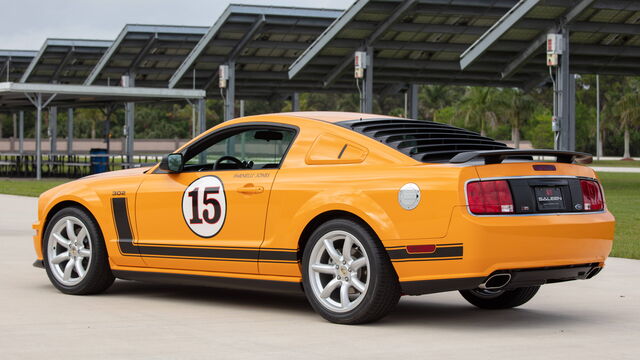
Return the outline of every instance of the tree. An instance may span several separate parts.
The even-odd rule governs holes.
[[[464,119],[464,125],[480,131],[481,136],[486,136],[486,131],[487,125],[494,127],[497,123],[498,118],[497,113],[501,107],[499,97],[500,93],[499,89],[487,87],[469,87],[461,103],[460,111]]]
[[[520,148],[520,132],[521,126],[525,124],[532,116],[536,108],[536,103],[533,97],[519,89],[506,89],[502,91],[504,96],[500,96],[501,101],[504,108],[503,113],[506,117],[506,122],[511,125],[511,137],[515,148]]]
[[[621,127],[624,133],[624,152],[623,159],[631,159],[630,148],[630,129],[640,127],[640,94],[637,90],[623,96],[617,104],[620,113]]]

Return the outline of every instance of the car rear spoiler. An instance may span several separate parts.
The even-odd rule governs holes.
[[[450,163],[465,163],[477,159],[484,159],[484,164],[497,164],[501,163],[508,158],[521,158],[532,160],[532,156],[548,156],[555,157],[557,162],[570,164],[575,162],[583,164],[588,164],[592,162],[592,155],[587,153],[569,151],[538,149],[527,150],[508,149],[504,150],[472,151],[460,153],[451,158]]]

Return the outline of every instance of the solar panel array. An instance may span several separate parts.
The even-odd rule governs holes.
[[[103,41],[48,39],[39,52],[0,50],[0,77],[1,81],[51,82],[77,84],[119,85],[122,74],[135,74],[135,86],[151,87],[204,88],[215,96],[218,66],[233,59],[236,65],[236,92],[238,98],[270,98],[277,95],[309,91],[356,91],[353,75],[353,52],[370,46],[374,52],[374,84],[376,93],[392,92],[407,84],[427,84],[478,85],[529,88],[544,80],[547,72],[542,45],[508,74],[503,74],[534,41],[544,35],[582,4],[588,4],[571,22],[571,72],[628,75],[640,75],[640,2],[631,0],[522,0],[535,5],[463,71],[459,58],[521,2],[513,0],[356,0],[346,11],[245,5],[231,5],[211,27],[151,25],[127,25],[109,48]]]
[[[0,50],[0,82],[6,81],[7,82],[14,82],[19,81],[25,71],[37,53],[36,51],[12,50]]]
[[[548,78],[548,72],[544,42],[547,33],[558,32],[557,24],[565,19],[581,2],[589,5],[582,11],[578,11],[568,24],[570,31],[570,68],[572,73],[587,74],[640,75],[640,2],[628,0],[597,0],[589,1],[543,0],[538,2],[520,20],[516,22],[485,52],[472,63],[483,63],[495,59],[498,67],[511,70],[504,71],[503,79],[514,79],[526,74],[531,77],[531,82],[527,87],[536,86]],[[534,43],[538,44],[530,56],[520,60],[522,54]],[[499,44],[510,41],[514,46],[510,48],[503,48]],[[518,61],[518,66],[509,67]]]
[[[42,47],[20,78],[20,82],[45,83],[74,84],[82,84],[88,75],[112,43],[112,41],[98,40],[47,39]]]
[[[236,87],[236,95],[244,98],[259,97],[269,97],[276,93],[284,93],[288,95],[295,91],[313,90],[312,75],[291,80],[287,76],[288,67],[343,11],[286,7],[270,7],[243,5],[230,5],[189,56],[171,80],[170,87],[189,88],[193,87],[218,92],[218,67],[230,61],[235,61]]]
[[[150,87],[167,87],[169,79],[197,43],[207,31],[208,27],[149,25],[126,25],[114,42],[85,81],[84,85],[118,85],[122,76],[128,74],[135,74],[135,86]]]

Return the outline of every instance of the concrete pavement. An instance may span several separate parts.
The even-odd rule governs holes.
[[[34,259],[31,224],[35,218],[36,200],[32,198],[0,195],[0,341],[0,359],[125,359],[200,359],[204,358],[225,359],[328,359],[418,359],[560,359],[575,358],[636,359],[640,350],[640,261],[611,258],[602,273],[592,280],[546,285],[532,301],[518,309],[502,311],[485,311],[474,308],[455,292],[417,297],[404,297],[395,311],[378,323],[361,326],[342,326],[328,323],[314,313],[304,298],[251,292],[118,281],[106,294],[94,296],[70,296],[61,294],[51,286],[44,271],[31,266]]]
[[[640,167],[611,167],[595,166],[591,166],[592,169],[597,172],[610,172],[629,173],[640,173]]]

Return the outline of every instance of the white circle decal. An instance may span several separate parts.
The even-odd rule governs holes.
[[[226,199],[223,185],[220,179],[215,176],[206,176],[198,179],[191,183],[184,192],[182,200],[182,209],[184,220],[191,230],[199,236],[209,238],[217,234],[223,227],[226,215]]]
[[[420,201],[421,197],[419,188],[416,184],[412,183],[407,183],[401,187],[398,193],[398,199],[400,206],[406,210],[411,210],[415,209],[418,205]]]

